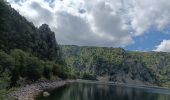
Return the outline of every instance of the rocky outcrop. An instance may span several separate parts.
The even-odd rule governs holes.
[[[60,50],[60,48],[55,38],[55,33],[51,31],[51,30],[47,24],[43,24],[39,27],[38,31],[40,36],[40,39],[43,40],[38,42],[38,47],[39,47],[38,49],[41,54],[42,58],[44,59],[44,58],[52,60],[56,59],[58,60],[62,60],[58,58],[55,57],[61,57],[60,52],[59,48]]]
[[[121,83],[131,84],[142,85],[150,85],[155,83],[155,79],[153,79],[151,75],[147,69],[144,63],[137,61],[127,61],[129,60],[125,61],[121,68],[116,71],[110,75],[110,81]]]

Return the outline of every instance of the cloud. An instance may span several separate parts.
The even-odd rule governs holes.
[[[90,25],[89,22],[82,18],[74,15],[72,15],[66,12],[57,12],[56,14],[57,18],[56,20],[58,23],[58,27],[56,28],[55,26],[53,29],[56,33],[56,38],[58,41],[62,41],[61,44],[72,44],[81,45],[98,46],[119,46],[123,44],[129,44],[129,40],[131,42],[132,40],[130,36],[123,36],[119,38],[114,38],[114,35],[116,34],[111,35],[107,34],[103,34],[101,35],[96,33],[92,30]]]
[[[48,4],[48,3],[42,0],[20,0],[12,1],[14,0],[9,0],[9,3],[10,1],[12,7],[16,9],[21,15],[25,16],[28,20],[32,22],[37,26],[41,25],[41,24],[45,23],[49,24],[49,25],[53,23],[54,14]]]
[[[59,43],[63,44],[86,45],[101,46],[123,47],[134,43],[133,38],[134,37],[142,35],[148,30],[152,27],[155,27],[159,32],[165,29],[170,23],[170,1],[164,0],[105,0],[64,0],[8,0],[13,8],[17,9],[21,15],[25,16],[28,20],[33,22],[37,26],[41,25],[41,24],[45,23],[49,24],[52,29],[56,34],[56,38]]]
[[[137,36],[138,35],[142,34],[146,31],[151,27],[155,27],[159,30],[163,30],[165,26],[169,24],[170,22],[170,1],[164,0],[136,0],[134,3],[133,9],[132,9],[130,13],[131,13],[132,23],[131,21],[132,27],[134,30]]]
[[[157,47],[156,45],[156,50],[153,51],[161,51],[166,52],[170,52],[170,40],[163,40]]]

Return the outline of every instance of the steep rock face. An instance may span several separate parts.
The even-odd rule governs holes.
[[[51,30],[47,24],[42,24],[39,28],[38,30],[40,34],[40,39],[44,41],[39,41],[38,48],[39,46],[39,52],[41,53],[41,57],[44,58],[49,59],[51,60],[56,59],[57,56],[59,60],[59,56],[61,59],[61,53],[60,48],[56,41],[55,37],[55,33],[51,31]]]
[[[136,84],[142,85],[145,84],[153,84],[155,83],[155,79],[153,79],[151,75],[147,69],[145,64],[141,62],[135,61],[125,61],[122,67],[110,75],[110,81],[112,81],[120,83]]]

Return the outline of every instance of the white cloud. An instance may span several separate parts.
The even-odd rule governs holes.
[[[141,35],[146,31],[152,27],[154,27],[161,31],[170,23],[170,1],[166,0],[49,0],[18,0],[18,2],[14,2],[14,0],[8,0],[14,8],[18,10],[20,14],[24,16],[30,21],[32,21],[37,27],[43,23],[48,23],[54,32],[55,30],[57,41],[61,44],[68,44],[83,45],[106,46],[125,46],[133,43],[133,37]]]
[[[170,40],[163,40],[157,47],[156,45],[156,50],[153,51],[161,51],[166,52],[170,52]]]
[[[134,3],[134,7],[131,13],[132,13],[132,27],[136,32],[137,35],[139,35],[143,33],[145,31],[151,27],[155,27],[159,30],[162,30],[166,25],[170,23],[170,1],[166,0],[136,0]]]
[[[58,21],[58,27],[53,27],[53,29],[56,33],[56,38],[58,41],[62,41],[61,44],[74,44],[81,45],[98,46],[115,46],[126,45],[130,43],[128,42],[132,42],[132,41],[131,37],[127,35],[128,36],[124,36],[117,38],[116,39],[113,33],[113,35],[102,33],[104,34],[98,34],[96,33],[92,30],[90,25],[89,22],[82,18],[74,15],[72,15],[66,12],[60,12],[56,13],[57,18],[56,21],[57,23]]]
[[[51,24],[53,23],[53,18],[54,13],[53,13],[51,8],[49,7],[48,3],[43,1],[44,0],[18,0],[17,4],[15,1],[11,0],[8,1],[10,2],[12,7],[16,9],[21,15],[25,16],[28,20],[32,22],[37,26],[38,26],[44,23]]]

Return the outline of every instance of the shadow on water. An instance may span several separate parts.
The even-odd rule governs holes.
[[[170,90],[162,89],[143,88],[130,87],[120,86],[119,86],[103,84],[84,83],[72,83],[74,84],[70,84],[63,87],[61,87],[53,91],[49,97],[41,97],[37,100],[170,100]]]

